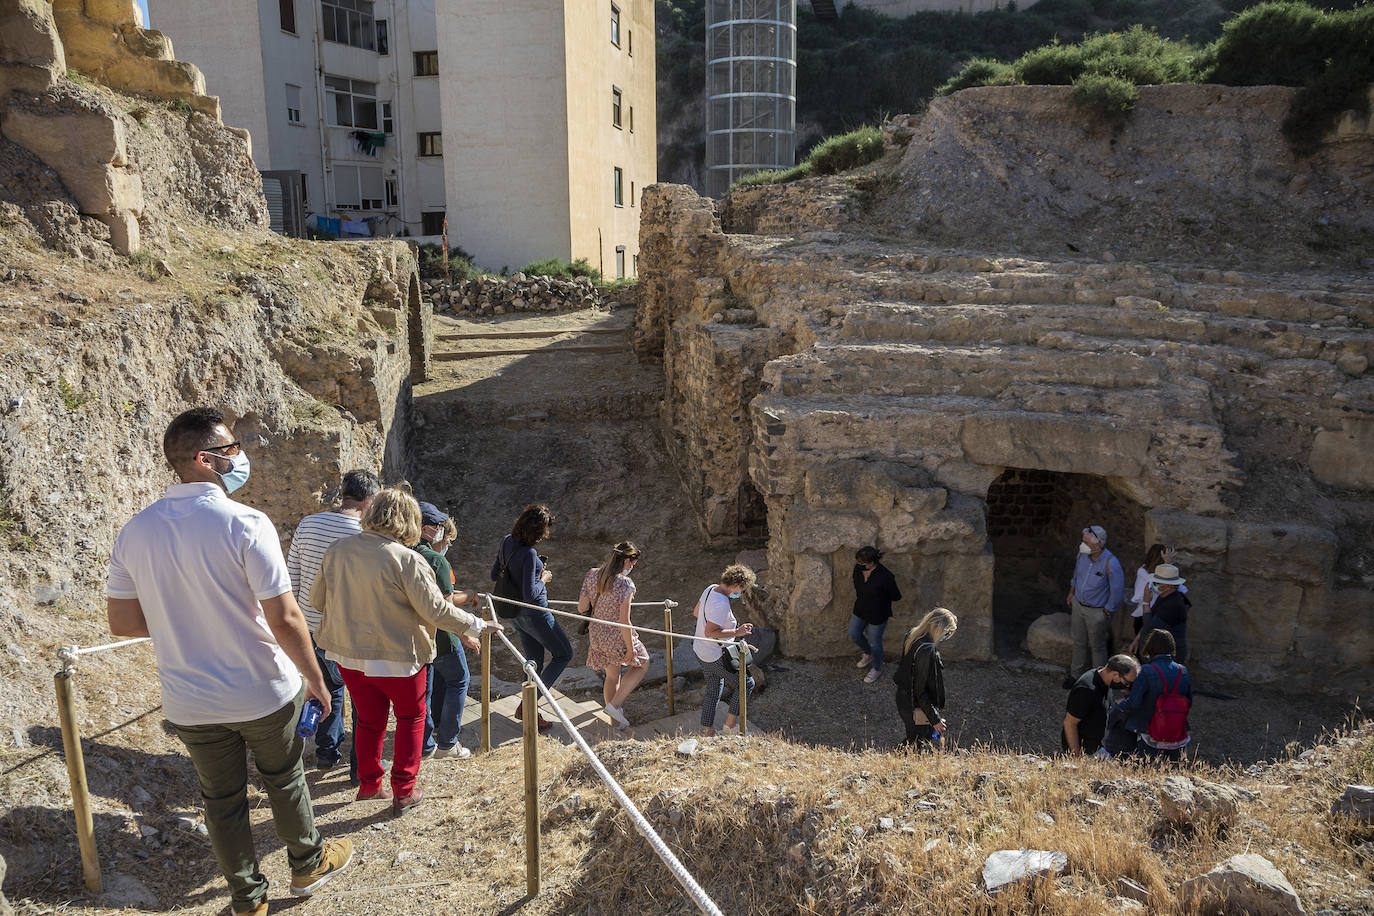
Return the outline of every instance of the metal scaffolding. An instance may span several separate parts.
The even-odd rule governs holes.
[[[760,169],[790,168],[795,162],[796,0],[708,0],[706,7],[706,147],[707,193],[714,197],[722,196],[737,179]]]

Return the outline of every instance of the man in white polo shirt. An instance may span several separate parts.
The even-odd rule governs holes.
[[[123,526],[112,553],[106,600],[110,629],[117,636],[152,636],[166,715],[186,747],[199,777],[212,847],[230,887],[232,908],[237,913],[266,914],[268,881],[259,870],[247,805],[247,752],[251,750],[269,800],[277,833],[289,854],[292,893],[307,897],[350,862],[353,847],[348,839],[325,842],[316,827],[301,759],[303,743],[295,729],[305,696],[320,700],[327,715],[331,702],[304,619],[296,603],[276,531],[266,515],[227,497],[248,479],[249,460],[216,409],[198,407],[173,418],[164,435],[162,450],[181,482]]]

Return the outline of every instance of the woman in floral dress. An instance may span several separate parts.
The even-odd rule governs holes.
[[[589,628],[588,666],[605,672],[603,691],[606,712],[622,729],[630,724],[623,711],[623,705],[627,697],[640,683],[648,670],[649,654],[633,629],[603,625],[592,622]],[[631,542],[623,541],[615,546],[609,559],[599,567],[589,570],[584,580],[579,601],[579,613],[590,613],[594,619],[629,625],[631,601],[636,587],[628,575],[642,554]]]

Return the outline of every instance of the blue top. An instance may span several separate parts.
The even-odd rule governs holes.
[[[514,581],[520,588],[519,601],[547,608],[548,602],[546,588],[542,579],[544,565],[534,548],[514,539],[511,535],[506,535],[501,544],[490,574],[492,581],[498,580],[503,559],[507,562],[507,570]]]
[[[1166,692],[1160,676],[1161,672],[1171,687],[1183,672],[1178,684],[1178,693],[1191,701],[1191,684],[1187,669],[1175,661],[1171,655],[1165,654],[1156,656],[1143,664],[1128,696],[1119,706],[1121,712],[1125,714],[1125,727],[1136,733],[1147,733],[1150,722],[1154,715],[1156,700]]]
[[[1104,548],[1095,561],[1089,554],[1078,554],[1072,583],[1075,599],[1085,606],[1106,608],[1110,613],[1120,606],[1124,592],[1124,572],[1118,560]]]

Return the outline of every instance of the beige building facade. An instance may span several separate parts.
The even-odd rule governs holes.
[[[472,0],[438,4],[438,44],[464,65],[441,73],[442,118],[453,152],[444,161],[451,213],[451,242],[464,248],[486,267],[515,266],[554,254],[587,260],[608,278],[636,275],[640,190],[656,180],[656,139],[653,7],[651,0]]]
[[[209,94],[220,96],[226,122],[250,130],[255,162],[262,171],[300,172],[307,225],[348,233],[438,240],[446,222],[449,245],[465,249],[484,269],[512,268],[547,257],[585,258],[608,278],[634,275],[638,241],[639,190],[656,180],[653,0],[259,0],[149,0],[150,23],[170,36],[183,56],[203,66]]]

